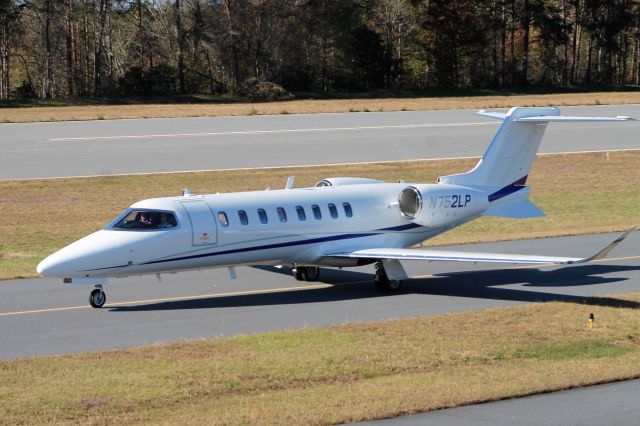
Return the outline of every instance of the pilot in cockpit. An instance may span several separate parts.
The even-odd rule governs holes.
[[[140,213],[139,222],[143,225],[148,226],[152,225],[152,223],[150,215],[148,212],[142,212]]]

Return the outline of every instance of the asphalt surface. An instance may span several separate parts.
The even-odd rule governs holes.
[[[0,179],[12,179],[220,169],[385,161],[468,156],[477,156],[483,153],[499,125],[498,121],[475,115],[473,110],[450,110],[446,111],[423,111],[196,118],[30,123],[14,123],[0,124]],[[558,123],[549,125],[540,152],[570,152],[588,150],[640,149],[639,122],[612,123]],[[640,105],[562,107],[561,112],[566,115],[625,115],[640,118]]]
[[[406,282],[402,293],[391,295],[379,293],[372,284],[372,266],[351,270],[323,269],[320,283],[297,282],[285,271],[275,272],[249,268],[238,268],[238,280],[231,280],[225,269],[162,275],[162,282],[157,282],[155,276],[116,279],[106,288],[107,302],[104,309],[90,309],[87,299],[91,287],[65,286],[53,279],[32,279],[0,282],[0,359],[10,359],[40,355],[110,349],[165,342],[306,327],[474,310],[549,300],[581,300],[585,297],[638,291],[640,287],[640,232],[634,232],[616,248],[606,261],[576,266],[495,269],[495,265],[479,264],[404,262],[411,276],[434,275]],[[588,256],[616,238],[613,234],[597,235],[519,241],[462,246],[463,250],[568,256]]]
[[[623,426],[636,425],[640,422],[640,406],[637,401],[640,390],[640,379],[631,381],[621,382],[528,397],[467,406],[385,420],[357,423],[361,425],[381,426],[386,425],[408,426],[417,425],[478,426],[510,425],[515,426],[557,426],[592,425]]]

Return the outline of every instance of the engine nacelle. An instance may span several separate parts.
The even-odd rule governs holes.
[[[398,200],[400,212],[403,216],[423,226],[434,227],[445,226],[481,214],[488,206],[488,198],[486,193],[463,186],[440,184],[424,184],[406,187],[400,194]]]
[[[376,184],[385,183],[384,181],[373,179],[366,178],[348,177],[338,177],[334,178],[329,178],[323,179],[316,183],[315,187],[336,186],[353,185],[372,184]]]

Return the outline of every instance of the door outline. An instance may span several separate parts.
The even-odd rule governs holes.
[[[192,246],[200,246],[216,244],[218,231],[217,224],[213,210],[205,200],[191,200],[179,202],[184,208],[191,224]],[[209,228],[205,225],[211,225]]]

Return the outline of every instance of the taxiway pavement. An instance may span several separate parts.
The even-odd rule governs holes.
[[[0,123],[0,179],[40,178],[238,168],[294,166],[356,162],[369,162],[471,156],[478,156],[483,153],[499,125],[498,121],[475,115],[475,110],[448,110],[444,111],[422,111],[260,116],[88,121],[39,123]],[[612,123],[558,123],[549,125],[540,152],[567,152],[597,150],[640,149],[640,140],[637,136],[640,122]],[[603,106],[561,107],[561,113],[567,115],[625,115],[640,118],[640,104]]]
[[[315,283],[298,282],[286,271],[275,272],[249,268],[238,268],[238,280],[231,280],[225,269],[162,275],[161,283],[153,276],[116,279],[106,287],[107,303],[103,309],[89,308],[87,298],[91,287],[65,286],[55,279],[31,279],[0,282],[0,360],[42,355],[111,349],[165,342],[306,327],[474,310],[549,300],[581,300],[586,297],[638,291],[640,287],[640,232],[634,232],[603,261],[576,266],[519,268],[480,264],[404,262],[410,275],[424,277],[406,282],[402,293],[390,295],[378,292],[371,283],[373,267],[345,270],[323,269],[320,281]],[[614,233],[584,236],[527,240],[462,246],[462,250],[522,253],[568,256],[585,256],[595,252],[615,238]],[[615,303],[610,299],[603,299],[603,303]]]
[[[640,405],[638,405],[638,395],[640,391],[640,380],[627,381],[526,397],[473,405],[384,420],[358,423],[361,426],[381,426],[385,425],[404,426],[423,426],[436,425],[459,426],[567,426],[590,425],[625,426],[637,424],[640,418]]]

